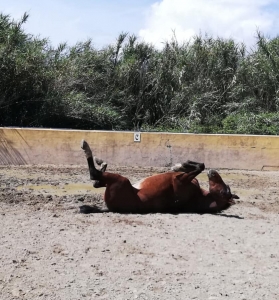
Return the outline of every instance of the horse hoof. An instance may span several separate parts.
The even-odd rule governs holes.
[[[200,168],[202,171],[205,170],[205,165],[206,164],[202,163],[200,164]]]
[[[80,145],[83,150],[84,150],[87,144],[88,147],[88,143],[83,139],[82,138],[81,143]]]
[[[92,152],[88,144],[85,140],[82,140],[81,143],[81,148],[83,149],[86,156],[86,158],[92,157]]]

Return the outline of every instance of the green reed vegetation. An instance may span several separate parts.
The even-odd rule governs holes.
[[[8,15],[0,14],[0,126],[44,127],[84,129],[129,130],[214,133],[269,134],[275,135],[279,133],[279,38],[269,39],[258,31],[256,45],[250,50],[243,44],[236,43],[233,39],[214,38],[205,34],[196,36],[190,41],[178,43],[174,34],[173,39],[165,43],[160,51],[144,41],[139,41],[134,35],[125,33],[119,35],[115,43],[101,49],[96,49],[91,41],[80,42],[73,46],[62,44],[54,48],[47,39],[38,38],[25,32],[22,25],[29,19],[26,13],[20,21],[15,21]]]

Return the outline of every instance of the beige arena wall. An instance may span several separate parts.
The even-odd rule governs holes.
[[[226,135],[190,134],[166,133],[153,133],[141,132],[140,137],[140,142],[134,142],[134,132],[92,131],[70,130],[36,129],[14,128],[0,128],[0,165],[48,164],[61,165],[86,165],[86,161],[80,146],[81,139],[87,139],[95,155],[105,160],[112,165],[141,166],[154,166],[158,167],[169,166],[187,159],[204,162],[207,168],[218,168],[260,170],[279,170],[279,136]]]

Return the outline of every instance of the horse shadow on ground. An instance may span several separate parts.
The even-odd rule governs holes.
[[[237,215],[226,214],[221,212],[217,213],[202,213],[188,212],[168,211],[166,212],[160,212],[160,214],[169,214],[174,215],[189,214],[193,214],[193,213],[201,215],[207,214],[219,216],[220,217],[233,218],[241,220],[245,219],[244,218]],[[83,205],[79,207],[81,215],[82,214],[91,214],[102,213],[106,213],[113,212],[106,208],[105,209],[101,208],[100,208],[97,206]],[[126,215],[131,215],[136,214],[140,215],[155,214],[153,213],[144,212],[146,213],[140,212],[134,213],[124,212],[120,212],[121,214]]]
[[[233,215],[222,213],[216,213],[218,214],[214,214],[221,217],[231,218],[235,218],[241,220],[245,219],[243,218],[245,217],[241,217],[237,215]]]

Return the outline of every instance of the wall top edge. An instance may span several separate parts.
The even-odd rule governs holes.
[[[70,129],[48,128],[23,127],[0,127],[0,130],[13,130],[40,131],[55,131],[68,132],[95,133],[104,133],[119,134],[128,133],[132,134],[136,132],[141,132],[139,133],[146,135],[144,134],[167,135],[177,135],[198,136],[222,136],[227,137],[231,136],[240,137],[264,137],[275,138],[279,138],[279,136],[275,135],[262,135],[230,134],[207,134],[199,133],[201,134],[193,133],[184,133],[162,132],[156,132],[134,131],[121,131],[99,130],[86,130]]]

